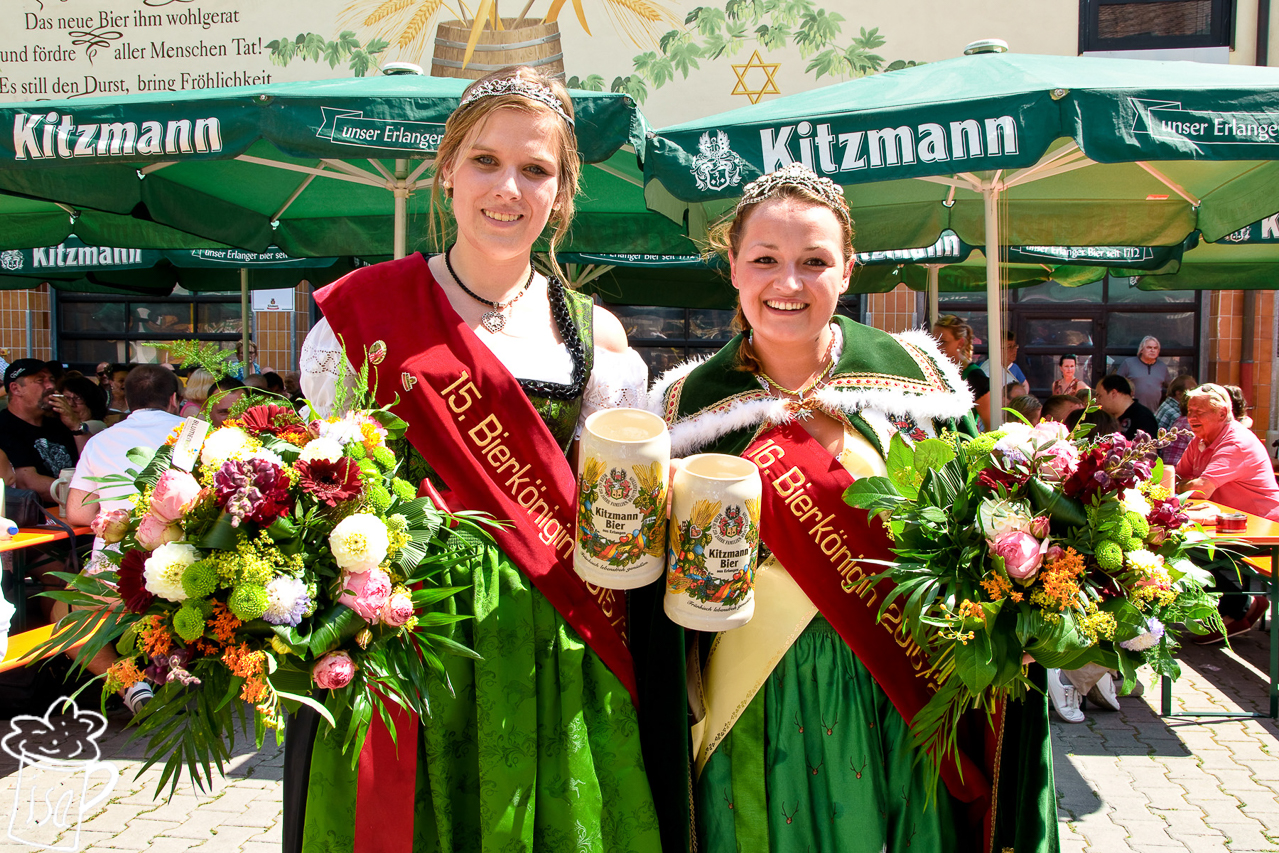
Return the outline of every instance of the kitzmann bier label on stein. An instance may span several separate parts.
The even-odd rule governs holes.
[[[687,458],[674,477],[667,579],[664,610],[675,623],[694,630],[720,631],[742,626],[754,615],[753,584],[757,561],[762,484],[756,466],[748,460],[723,454],[701,454]]]
[[[670,438],[662,418],[643,410],[622,408],[598,411],[586,419],[579,452],[577,532],[574,565],[579,575],[590,584],[611,589],[629,589],[643,586],[660,578],[664,567],[663,555],[666,542],[666,500],[670,461]]]

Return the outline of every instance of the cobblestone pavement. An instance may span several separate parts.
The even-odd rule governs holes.
[[[1087,709],[1088,721],[1073,726],[1055,720],[1052,727],[1063,853],[1210,853],[1214,851],[1279,851],[1279,729],[1272,720],[1159,718],[1159,686],[1147,677],[1143,699],[1123,698],[1120,713]],[[124,715],[115,715],[100,741],[103,758],[116,762],[121,780],[106,802],[83,816],[79,836],[80,851],[203,851],[225,853],[274,853],[280,849],[282,749],[271,738],[260,752],[241,744],[226,775],[209,794],[198,796],[188,787],[166,802],[152,799],[160,772],[154,767],[135,780],[142,746],[125,746]],[[1256,631],[1235,641],[1233,650],[1189,648],[1183,654],[1184,675],[1174,691],[1174,710],[1266,710],[1267,635]],[[5,838],[18,784],[17,762],[0,753],[0,851],[17,853],[38,849]],[[70,829],[54,842],[67,850],[76,840]]]

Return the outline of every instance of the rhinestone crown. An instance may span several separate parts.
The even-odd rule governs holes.
[[[472,89],[461,101],[459,109],[473,102],[486,97],[510,94],[522,96],[546,105],[552,109],[572,127],[575,121],[565,109],[563,104],[551,89],[545,85],[515,76],[488,81]]]
[[[764,201],[771,197],[778,188],[787,185],[797,186],[817,196],[827,203],[842,219],[851,224],[851,216],[847,202],[840,186],[830,179],[818,175],[801,163],[795,162],[748,183],[744,188],[742,197],[736,209],[738,213],[748,205]]]

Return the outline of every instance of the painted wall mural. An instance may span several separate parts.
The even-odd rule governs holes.
[[[269,3],[240,0],[8,0],[0,6],[0,100],[17,101],[171,91],[374,74],[386,62],[412,62],[435,76],[477,77],[515,61],[538,65],[582,88],[626,92],[640,102],[652,122],[660,126],[855,77],[956,55],[968,40],[1022,34],[1023,48],[1052,53],[1071,53],[1077,3],[1063,2],[1055,13],[1039,9],[1032,22],[1018,0],[952,0],[945,25],[921,30],[918,11],[893,0],[717,0],[698,6],[687,0],[275,0]]]

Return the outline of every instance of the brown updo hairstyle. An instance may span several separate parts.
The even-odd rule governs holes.
[[[437,150],[435,170],[431,187],[431,210],[436,214],[430,221],[430,242],[437,251],[444,249],[439,235],[448,233],[443,214],[443,198],[453,194],[442,186],[443,173],[474,140],[484,123],[496,110],[504,108],[515,109],[533,116],[550,115],[556,130],[557,198],[548,221],[553,227],[548,253],[551,267],[556,275],[562,275],[555,257],[555,248],[567,234],[575,211],[574,200],[579,188],[581,161],[573,128],[551,106],[513,92],[479,98],[456,109],[447,120],[444,135]],[[573,105],[567,89],[560,80],[528,66],[511,66],[491,73],[471,83],[463,92],[462,101],[477,87],[488,82],[516,77],[548,88],[560,102],[565,114],[574,118]]]
[[[836,209],[826,198],[798,184],[782,183],[758,201],[739,206],[732,214],[721,219],[708,230],[706,255],[718,255],[725,260],[736,259],[740,251],[741,239],[746,223],[756,209],[774,200],[790,200],[831,210],[841,224],[844,261],[847,265],[852,263],[854,252],[853,245],[854,229],[846,211]],[[738,369],[757,374],[761,368],[750,339],[751,326],[743,311],[739,296],[732,327],[744,335],[738,353]]]
[[[944,329],[951,332],[960,342],[961,367],[966,367],[972,362],[974,339],[974,332],[971,326],[955,315],[941,315],[934,324],[934,332],[939,329]]]

